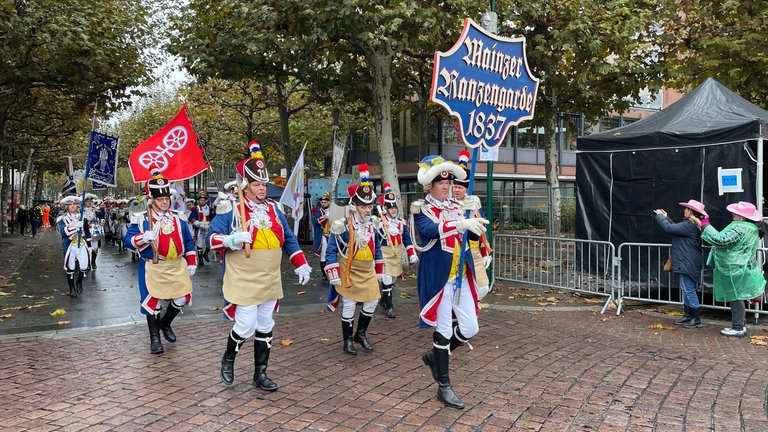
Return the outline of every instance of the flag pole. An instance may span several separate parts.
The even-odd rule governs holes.
[[[202,153],[203,159],[208,166],[208,170],[209,170],[214,181],[217,191],[222,189],[218,179],[207,155],[207,150],[201,138],[197,132],[194,120],[192,120],[189,111],[188,107],[185,103],[185,112],[190,119],[190,123],[193,131],[198,138],[197,140],[199,149],[202,149]]]
[[[459,305],[463,278],[463,270],[465,261],[464,250],[464,245],[468,244],[468,232],[464,231],[461,241],[459,245],[460,249],[459,261],[459,265],[457,273],[457,282],[454,291],[457,293],[456,296],[455,304]],[[470,176],[468,187],[467,196],[472,195],[473,191],[476,163],[478,155],[478,147],[473,148]],[[465,210],[465,219],[470,218],[471,210]]]
[[[80,209],[80,220],[83,224],[85,223],[83,219],[84,215],[84,204],[87,193],[87,183],[89,174],[90,162],[94,136],[97,108],[98,100],[94,104],[94,109],[92,119],[92,129],[89,135],[89,139],[88,152],[86,158],[85,172],[83,188],[83,194]],[[78,229],[77,244],[77,250],[79,251],[83,229],[82,227]]]

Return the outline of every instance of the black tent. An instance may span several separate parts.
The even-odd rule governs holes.
[[[715,227],[722,229],[732,218],[725,208],[728,203],[742,200],[756,203],[760,208],[763,188],[762,179],[763,138],[768,134],[768,112],[745,100],[710,77],[697,88],[669,107],[643,120],[603,133],[578,138],[576,177],[577,187],[577,207],[576,236],[580,239],[609,241],[615,245],[627,242],[669,243],[670,239],[658,227],[653,218],[652,209],[664,208],[675,222],[683,216],[679,202],[696,199],[704,203]],[[741,168],[743,191],[720,195],[718,185],[718,167],[727,168]]]

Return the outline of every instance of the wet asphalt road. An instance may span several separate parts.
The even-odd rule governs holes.
[[[140,312],[137,278],[137,263],[131,261],[130,250],[121,251],[115,246],[103,244],[97,259],[97,269],[88,273],[83,284],[83,293],[77,298],[70,298],[62,264],[63,259],[58,232],[46,229],[34,240],[28,237],[30,244],[22,251],[25,255],[15,271],[8,279],[0,280],[0,287],[4,293],[0,297],[1,317],[0,336],[69,329],[124,325],[134,323],[145,323],[145,318]],[[283,289],[285,297],[281,300],[280,314],[289,314],[323,311],[327,292],[318,270],[319,264],[311,251],[311,245],[303,245],[307,258],[314,269],[311,282],[305,286],[299,285],[291,264],[284,258],[282,262],[283,270]],[[210,253],[211,262],[199,267],[193,279],[193,298],[191,306],[184,308],[184,315],[178,319],[190,320],[205,319],[222,319],[221,308],[223,301],[221,294],[222,269],[220,263],[214,261],[214,254]],[[61,315],[51,315],[60,308],[67,313]]]

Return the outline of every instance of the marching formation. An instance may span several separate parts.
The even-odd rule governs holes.
[[[199,264],[221,261],[221,290],[224,316],[234,323],[224,344],[219,377],[226,386],[235,382],[235,360],[243,345],[252,337],[254,345],[253,385],[270,392],[279,388],[267,373],[275,326],[275,314],[283,297],[281,266],[284,255],[291,263],[300,285],[308,284],[313,272],[279,203],[266,197],[269,172],[258,142],[249,143],[249,156],[234,167],[234,181],[228,183],[211,204],[203,192],[195,198],[178,197],[181,190],[157,171],[143,185],[143,195],[117,200],[92,194],[64,196],[60,201],[61,211],[56,221],[62,240],[65,273],[71,298],[82,296],[82,280],[95,269],[100,247],[108,245],[129,251],[137,267],[140,312],[146,317],[151,354],[164,353],[163,342],[174,343],[178,338],[171,325],[182,309],[192,303],[193,279]],[[386,182],[381,187],[381,195],[376,194],[365,163],[359,166],[360,182],[349,187],[349,199],[340,215],[332,215],[330,194],[321,195],[311,215],[316,253],[322,265],[318,272],[328,290],[327,308],[333,312],[340,306],[342,354],[374,353],[374,343],[367,334],[379,305],[387,318],[394,319],[393,290],[408,265],[419,265],[418,282],[421,311],[418,322],[422,328],[434,327],[432,347],[421,358],[438,385],[437,398],[447,406],[460,409],[465,406],[452,389],[449,376],[449,356],[478,332],[478,302],[487,293],[489,284],[485,270],[491,262],[491,250],[484,235],[487,223],[477,198],[466,193],[468,151],[463,151],[458,164],[438,156],[430,156],[420,161],[418,179],[427,195],[411,205],[409,218],[399,216],[403,203]]]

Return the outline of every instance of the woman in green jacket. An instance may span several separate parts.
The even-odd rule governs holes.
[[[721,330],[721,335],[741,337],[746,336],[745,319],[745,307],[744,300],[754,299],[762,294],[766,283],[761,268],[756,259],[756,251],[763,234],[762,216],[753,204],[744,201],[727,205],[727,210],[732,213],[733,221],[719,232],[704,219],[701,238],[712,245],[714,249],[714,274],[713,278],[715,301],[730,302],[732,318],[732,327]],[[694,219],[694,223],[700,225],[702,221]]]

